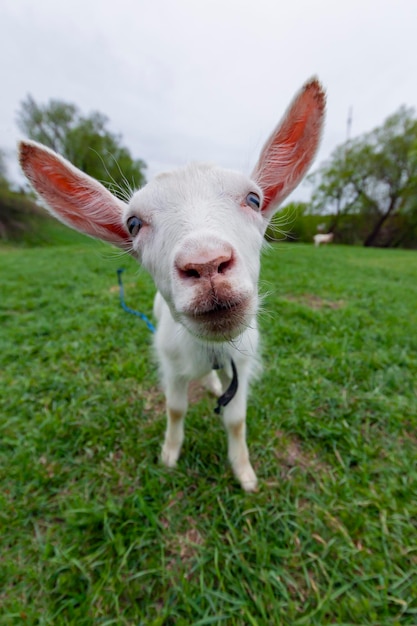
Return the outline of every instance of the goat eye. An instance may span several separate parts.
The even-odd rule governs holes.
[[[137,235],[141,228],[143,223],[141,219],[136,216],[131,216],[127,221],[127,227],[129,231],[129,232],[133,237]]]
[[[260,198],[258,194],[254,192],[250,192],[246,197],[246,202],[248,206],[249,206],[256,211],[260,211]]]

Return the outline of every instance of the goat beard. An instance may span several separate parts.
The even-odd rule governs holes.
[[[249,326],[256,312],[251,304],[251,298],[220,299],[215,295],[195,302],[193,306],[181,313],[179,321],[195,336],[217,342],[228,341],[235,339],[238,336]]]

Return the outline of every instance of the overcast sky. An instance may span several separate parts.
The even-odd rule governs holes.
[[[326,87],[328,98],[327,122],[316,166],[328,157],[333,149],[346,139],[348,110],[353,109],[351,137],[371,130],[403,104],[417,106],[417,0],[116,0],[2,0],[0,8],[0,146],[12,156],[19,134],[15,121],[20,101],[29,93],[41,104],[55,98],[74,103],[85,113],[97,110],[109,116],[111,130],[122,133],[124,143],[135,157],[144,159],[148,165],[147,177],[193,160],[211,161],[249,173],[265,140],[280,118],[294,94],[309,77],[316,74]],[[305,184],[291,198],[304,200],[310,193]],[[18,168],[10,160],[10,174],[14,176]]]

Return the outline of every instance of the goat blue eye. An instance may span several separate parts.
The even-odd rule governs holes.
[[[127,227],[130,234],[134,237],[137,235],[141,228],[143,224],[142,220],[136,216],[131,216],[127,221]]]
[[[254,192],[250,192],[246,197],[246,202],[248,206],[249,206],[256,211],[260,211],[260,198],[258,194]]]

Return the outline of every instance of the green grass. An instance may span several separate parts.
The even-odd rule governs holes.
[[[124,277],[127,302],[149,314],[154,290],[149,278],[128,259],[121,259],[107,246],[79,239],[71,245],[28,249],[0,248],[0,416],[0,624],[102,626],[179,625],[417,625],[417,256],[413,252],[340,247],[316,248],[306,245],[277,245],[265,254],[261,289],[267,293],[262,318],[264,373],[254,385],[248,413],[248,432],[252,460],[260,480],[260,492],[250,496],[239,489],[227,464],[225,433],[213,412],[214,400],[205,396],[189,409],[185,447],[177,471],[168,471],[157,462],[164,429],[164,409],[151,349],[151,335],[143,323],[119,308],[115,271],[121,263],[127,268]]]

